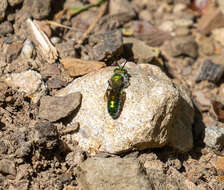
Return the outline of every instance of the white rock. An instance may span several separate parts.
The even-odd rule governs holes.
[[[194,113],[192,103],[185,91],[176,87],[168,77],[161,71],[159,67],[147,64],[140,64],[136,66],[134,63],[128,62],[125,67],[130,75],[130,85],[125,90],[126,94],[126,98],[123,109],[119,118],[115,120],[110,117],[107,110],[107,104],[104,99],[104,95],[108,86],[108,81],[112,76],[114,67],[105,68],[82,77],[75,80],[68,86],[58,92],[57,96],[64,96],[73,92],[80,91],[83,97],[80,109],[71,124],[76,122],[80,122],[80,128],[78,132],[72,135],[73,139],[79,142],[79,146],[88,151],[102,151],[112,153],[118,153],[134,149],[144,149],[148,148],[161,147],[167,144],[181,151],[187,151],[191,149],[193,145],[192,130],[191,126],[193,121]]]
[[[205,128],[205,132],[204,143],[208,146],[213,148],[217,150],[221,150],[223,148],[224,144],[224,128],[216,126],[210,126],[212,127],[207,127]]]
[[[61,39],[58,37],[55,36],[51,37],[51,42],[55,45],[60,42],[61,42]]]
[[[164,31],[173,32],[175,28],[175,25],[173,21],[166,21],[162,23],[159,27],[159,29],[163,30]]]
[[[15,88],[19,88],[17,89],[21,92],[23,92],[29,97],[36,103],[39,99],[44,93],[45,92],[45,88],[44,84],[41,79],[41,75],[37,72],[35,71],[30,70],[20,73],[14,73],[6,76],[5,81],[10,87]]]
[[[214,29],[212,32],[212,34],[215,40],[221,43],[221,45],[223,45],[224,47],[224,28],[216,28],[218,29]]]
[[[23,47],[21,51],[21,54],[23,58],[27,58],[28,59],[32,57],[34,49],[34,45],[33,44],[30,40],[26,40],[23,45]]]

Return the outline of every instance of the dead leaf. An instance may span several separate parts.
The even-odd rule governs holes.
[[[84,75],[93,71],[99,70],[101,68],[106,66],[107,65],[103,62],[95,61],[83,60],[75,58],[65,58],[61,60],[61,63],[69,73],[69,75],[73,77],[78,76]]]

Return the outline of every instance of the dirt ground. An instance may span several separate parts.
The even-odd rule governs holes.
[[[194,147],[190,152],[181,153],[168,147],[139,151],[130,152],[120,155],[105,154],[98,156],[103,158],[112,157],[119,157],[123,159],[134,157],[140,162],[149,178],[152,168],[157,168],[162,175],[173,177],[169,183],[173,186],[157,186],[156,176],[153,183],[155,189],[203,189],[220,190],[224,189],[224,109],[224,90],[223,79],[224,65],[223,61],[224,47],[224,5],[222,1],[208,0],[120,0],[108,1],[86,0],[1,0],[0,5],[0,129],[0,189],[66,189],[73,190],[84,189],[78,181],[75,169],[83,162],[93,156],[79,148],[76,142],[69,142],[63,135],[74,132],[79,126],[72,126],[72,129],[68,128],[65,119],[76,105],[65,106],[59,111],[56,107],[52,117],[46,121],[40,118],[39,109],[47,110],[46,106],[40,109],[40,98],[44,95],[53,96],[60,89],[68,85],[72,80],[101,68],[120,63],[125,59],[137,63],[147,63],[159,66],[171,79],[185,87],[191,96],[195,109],[195,118],[192,128],[194,140]],[[29,17],[53,44],[49,52],[41,46],[32,29],[31,23],[27,21]],[[24,73],[25,81],[23,85],[19,84],[20,76],[9,77],[16,73]],[[68,103],[79,97],[77,93],[74,97],[67,97],[61,104]],[[180,181],[186,181],[192,186],[181,186]],[[82,10],[72,9],[76,7],[86,7]],[[148,48],[154,48],[150,55]],[[214,133],[205,130],[207,129],[214,130]],[[75,68],[71,63],[77,63]],[[87,7],[90,3],[94,7]],[[126,45],[134,43],[130,46]]]

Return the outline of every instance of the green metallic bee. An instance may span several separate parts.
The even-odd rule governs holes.
[[[126,94],[123,89],[128,87],[129,85],[129,76],[126,69],[124,69],[124,67],[127,62],[125,62],[123,66],[114,69],[114,73],[110,80],[108,81],[109,85],[106,91],[105,96],[105,97],[107,101],[107,108],[110,115],[113,119],[117,119],[119,116],[121,112],[126,98]]]

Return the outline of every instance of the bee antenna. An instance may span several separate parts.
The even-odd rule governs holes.
[[[123,66],[122,65],[121,69],[122,71],[127,62],[127,60],[125,60]]]

